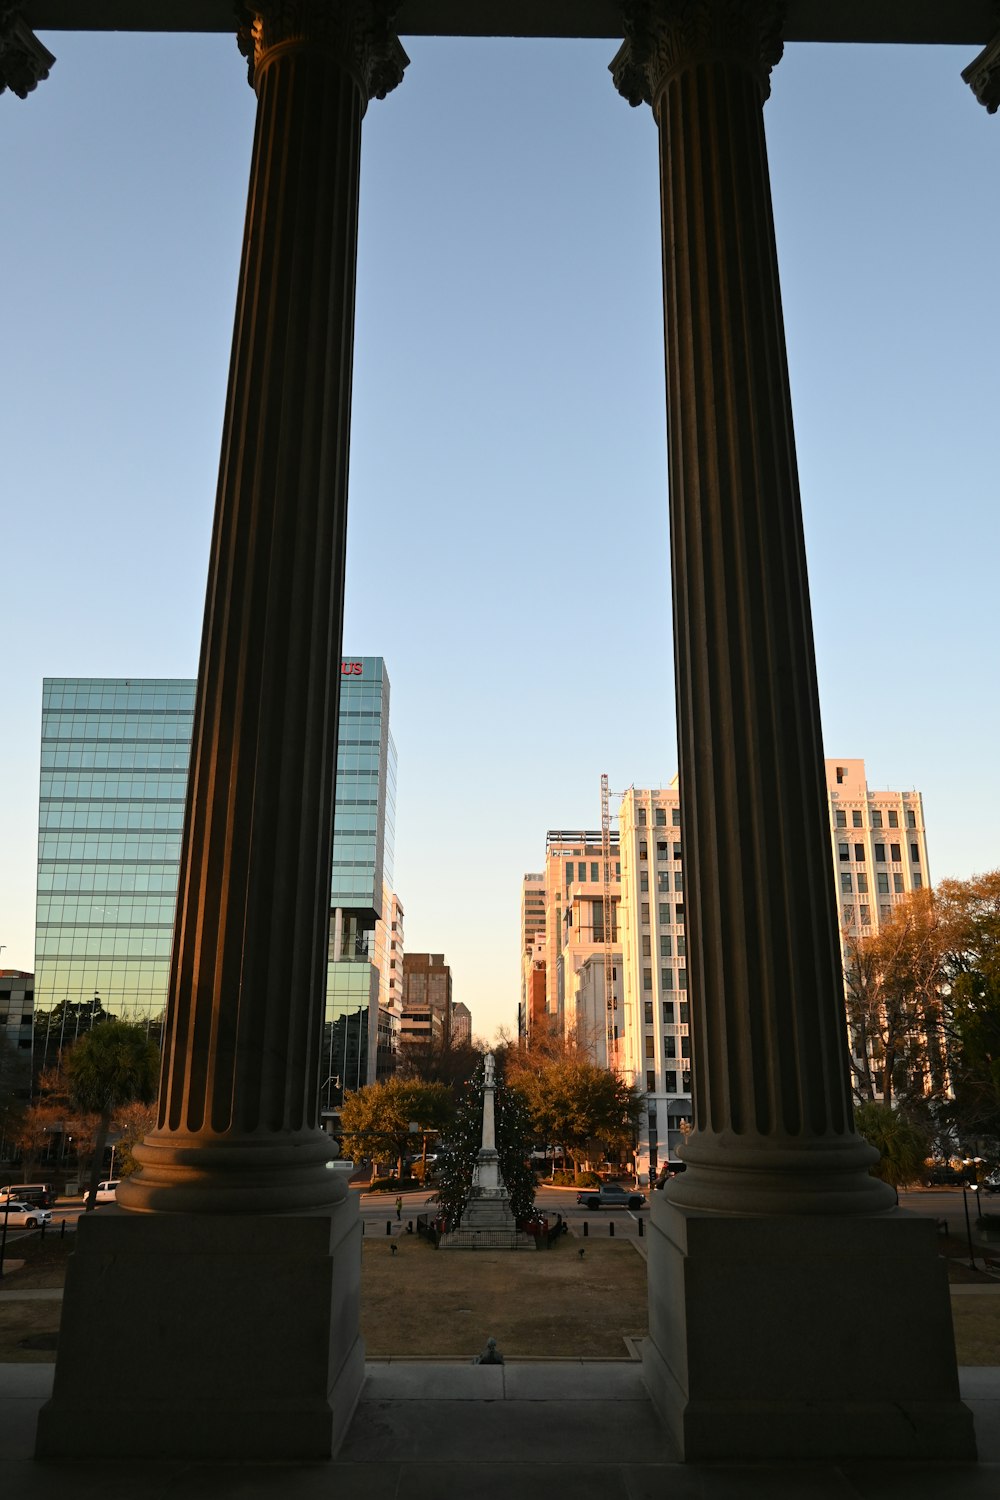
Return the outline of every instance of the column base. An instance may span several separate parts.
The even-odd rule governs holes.
[[[357,1202],[352,1198],[327,1212],[298,1216],[135,1215],[116,1209],[83,1216],[67,1277],[52,1399],[39,1412],[35,1455],[43,1458],[328,1459],[336,1452],[352,1416],[364,1379],[364,1347],[359,1334],[361,1231]]]
[[[644,1380],[686,1461],[909,1459],[975,1460],[976,1454],[972,1415],[960,1401],[947,1277],[932,1222],[898,1210],[875,1218],[803,1216],[756,1218],[694,1214],[655,1196],[651,1214],[649,1256],[650,1337],[644,1348]]]

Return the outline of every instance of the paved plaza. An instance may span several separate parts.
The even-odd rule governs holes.
[[[114,1461],[114,1432],[108,1423],[108,1462],[40,1463],[31,1459],[36,1415],[52,1386],[52,1364],[0,1364],[0,1441],[3,1500],[185,1500],[448,1500],[452,1497],[507,1500],[733,1500],[988,1500],[1000,1495],[1000,1367],[961,1370],[962,1395],[974,1412],[981,1462],[977,1465],[947,1464],[682,1465],[676,1462],[645,1392],[638,1362],[624,1361],[527,1361],[491,1367],[432,1361],[371,1362],[361,1400],[339,1457],[331,1463],[222,1464]]]

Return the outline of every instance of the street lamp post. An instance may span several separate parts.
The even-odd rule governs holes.
[[[963,1177],[962,1187],[964,1211],[970,1267],[974,1272],[976,1268],[971,1233],[971,1227],[967,1197],[967,1191],[971,1185],[971,1190],[978,1194],[979,1189],[978,1174],[982,1161],[981,1157],[963,1160],[963,1167],[975,1167],[976,1182],[970,1185]],[[979,1212],[977,1207],[977,1217]]]

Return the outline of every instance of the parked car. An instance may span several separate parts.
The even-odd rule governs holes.
[[[956,1168],[947,1163],[936,1163],[926,1170],[922,1180],[925,1187],[960,1186],[968,1182],[968,1173],[962,1168]]]
[[[597,1189],[586,1189],[577,1194],[577,1203],[588,1208],[598,1209],[603,1207],[637,1209],[647,1200],[642,1192],[626,1189],[617,1184],[603,1184]]]
[[[7,1199],[34,1204],[43,1208],[50,1208],[55,1202],[57,1196],[50,1184],[38,1183],[29,1184],[13,1184],[0,1190],[0,1206]]]
[[[94,1199],[95,1204],[116,1202],[116,1190],[121,1179],[114,1179],[100,1182],[99,1181]]]
[[[995,1193],[1000,1192],[1000,1168],[995,1169],[983,1179],[982,1186],[983,1190],[989,1193]]]
[[[50,1211],[39,1206],[6,1198],[0,1209],[0,1220],[5,1220],[8,1226],[31,1228],[48,1223],[51,1219]]]

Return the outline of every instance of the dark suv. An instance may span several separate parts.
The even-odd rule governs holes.
[[[644,1193],[626,1189],[617,1184],[604,1184],[598,1189],[590,1189],[579,1192],[577,1196],[577,1203],[586,1207],[598,1209],[603,1207],[616,1208],[637,1209],[646,1201]]]
[[[26,1184],[10,1185],[0,1190],[0,1207],[6,1199],[31,1205],[36,1205],[43,1208],[50,1208],[55,1202],[57,1196],[50,1184]]]

